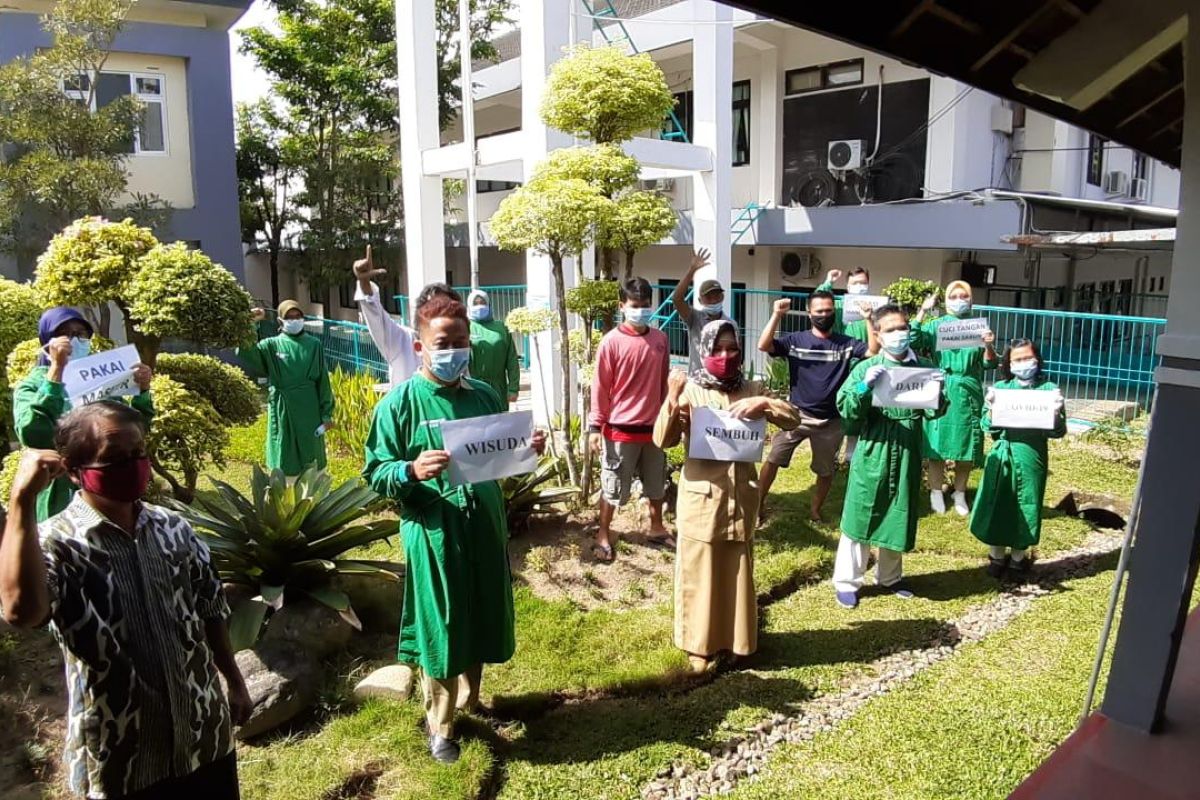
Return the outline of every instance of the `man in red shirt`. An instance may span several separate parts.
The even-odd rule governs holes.
[[[624,321],[603,337],[598,351],[592,387],[591,413],[589,418],[590,446],[602,458],[600,522],[593,554],[599,561],[610,562],[614,559],[613,543],[610,538],[610,525],[615,509],[627,503],[635,474],[640,478],[643,496],[649,500],[651,511],[651,530],[646,539],[652,544],[674,548],[676,542],[663,525],[662,512],[666,473],[665,453],[651,442],[654,423],[666,397],[670,353],[667,335],[650,326],[653,311],[651,286],[643,277],[627,280],[620,288],[621,308]]]

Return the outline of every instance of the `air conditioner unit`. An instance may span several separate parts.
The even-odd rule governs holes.
[[[1104,192],[1111,195],[1121,194],[1125,194],[1128,188],[1129,182],[1127,173],[1122,171],[1110,171],[1104,175],[1102,186]]]
[[[782,255],[780,267],[784,280],[804,279],[813,277],[816,271],[813,255],[809,252],[787,252]]]
[[[1149,180],[1142,178],[1135,178],[1130,182],[1129,193],[1129,197],[1135,200],[1144,202],[1148,200],[1149,196]]]
[[[861,139],[852,139],[850,140],[833,140],[828,143],[827,160],[827,169],[832,170],[854,170],[862,167],[863,159],[863,153],[866,149],[866,141]]]
[[[641,188],[646,191],[655,191],[665,193],[669,193],[673,191],[675,187],[675,179],[671,178],[664,178],[660,179],[653,179],[640,181]]]

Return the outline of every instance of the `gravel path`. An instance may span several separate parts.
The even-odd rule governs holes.
[[[865,665],[860,676],[854,679],[840,692],[813,698],[791,715],[776,714],[709,752],[707,767],[677,763],[661,771],[642,791],[643,800],[690,800],[729,793],[740,781],[752,778],[763,769],[769,756],[780,744],[809,740],[853,715],[869,700],[902,685],[924,670],[952,656],[959,648],[999,631],[1031,607],[1035,599],[1051,592],[1061,581],[1087,574],[1097,559],[1120,548],[1121,537],[1115,533],[1093,532],[1082,545],[1034,565],[1026,583],[1006,585],[1004,593],[993,601],[970,608],[958,618],[949,621],[922,647],[889,654]]]

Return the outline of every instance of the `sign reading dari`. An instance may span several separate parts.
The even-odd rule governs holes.
[[[993,427],[1015,429],[1054,430],[1061,395],[1055,391],[1039,391],[1016,389],[995,389],[991,412],[991,423]]]
[[[731,462],[748,462],[755,463],[761,461],[766,435],[766,419],[748,420],[734,418],[725,411],[701,407],[691,409],[691,424],[688,443],[688,456],[692,458]]]
[[[135,345],[126,345],[121,347],[68,362],[63,374],[64,389],[72,404],[76,407],[107,398],[141,394],[133,378],[134,367],[141,362]]]
[[[977,318],[942,322],[937,329],[936,350],[947,350],[983,347],[982,334],[991,328],[989,322],[986,318]]]
[[[860,304],[865,303],[870,306],[872,312],[889,303],[889,298],[885,296],[865,295],[856,295],[846,294],[842,302],[842,313],[843,321],[847,323],[862,320],[864,316],[859,308]]]
[[[872,404],[876,407],[914,409],[938,409],[942,387],[941,370],[928,368],[898,367],[888,367],[873,386]]]
[[[531,472],[536,468],[538,457],[531,444],[533,432],[532,411],[522,411],[456,420],[444,420],[439,423],[444,449],[449,453],[448,480],[452,486],[484,482]]]

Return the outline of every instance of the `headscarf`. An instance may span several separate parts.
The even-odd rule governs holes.
[[[38,325],[38,338],[41,345],[46,346],[55,335],[56,330],[67,322],[78,320],[88,327],[89,332],[95,333],[91,324],[78,309],[64,306],[59,306],[47,310],[41,315]],[[38,362],[42,367],[50,364],[49,360],[46,354],[42,351]]]
[[[488,315],[481,320],[488,321],[493,318],[489,296],[487,292],[480,289],[473,289],[468,294],[466,304],[469,319],[471,310],[475,305],[475,301],[480,298],[483,300],[483,305],[488,308]]]
[[[702,388],[716,390],[728,393],[735,392],[742,386],[744,379],[740,367],[733,377],[725,379],[718,378],[707,371],[702,362],[702,366],[690,374],[690,380]],[[734,338],[740,343],[736,326],[733,322],[727,319],[718,319],[708,323],[702,328],[700,336],[700,349],[703,357],[713,356],[718,338],[727,329],[733,333]],[[744,361],[744,351],[741,355]]]
[[[973,301],[973,290],[970,284],[962,280],[954,280],[947,284],[945,291],[945,295],[947,300],[949,299],[950,292],[957,288],[962,288],[967,292],[968,298]]]
[[[292,310],[297,310],[303,312],[303,309],[297,301],[289,299],[280,303],[277,310],[277,315],[279,320],[283,320],[286,318],[286,314]]]

